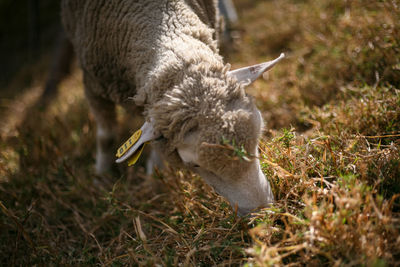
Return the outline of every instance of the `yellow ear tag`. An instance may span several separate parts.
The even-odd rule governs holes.
[[[123,156],[139,139],[142,133],[142,130],[138,129],[140,130],[137,131],[117,150],[116,157],[119,158]],[[143,145],[142,147],[137,150],[141,150],[143,149]],[[140,151],[139,155],[139,157],[141,153]],[[133,154],[137,154],[137,152]]]
[[[147,142],[143,144],[136,150],[136,151],[128,160],[128,166],[131,166],[135,164],[139,158],[141,154],[143,151],[144,147],[147,143]]]

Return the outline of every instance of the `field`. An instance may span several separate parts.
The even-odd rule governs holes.
[[[243,218],[236,217],[229,204],[197,176],[184,170],[168,169],[146,179],[143,160],[136,167],[120,170],[121,174],[99,177],[94,174],[95,125],[83,95],[81,72],[75,63],[72,73],[61,83],[59,93],[46,108],[38,108],[34,103],[40,96],[46,76],[46,64],[40,61],[25,68],[1,91],[0,156],[0,266],[71,266],[75,265],[136,266],[238,266],[302,265],[367,266],[400,266],[400,2],[395,0],[363,1],[333,0],[329,1],[296,0],[266,1],[236,0],[240,21],[234,28],[232,45],[223,51],[232,69],[272,59],[284,52],[289,56],[249,89],[264,117],[266,128],[260,146],[262,168],[272,186],[276,201],[273,206]],[[134,123],[122,108],[119,112],[121,142],[141,125]],[[20,81],[28,73],[35,73],[37,78],[22,87]]]

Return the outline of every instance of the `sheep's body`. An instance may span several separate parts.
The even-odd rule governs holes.
[[[201,51],[202,60],[206,59],[222,65],[222,59],[217,53],[217,48],[213,28],[204,26],[216,26],[215,6],[212,0],[207,3],[192,1],[193,7],[182,1],[165,1],[161,0],[145,1],[96,1],[64,0],[62,8],[62,17],[63,23],[69,37],[73,43],[85,74],[94,84],[89,88],[94,94],[117,103],[124,103],[129,98],[137,94],[141,98],[137,102],[143,106],[148,96],[148,102],[153,102],[162,95],[167,88],[164,82],[173,82],[168,75],[182,68],[182,61],[188,63],[194,59],[193,55],[187,56],[187,51]],[[201,3],[210,5],[210,16],[202,11],[203,21],[196,17],[192,9],[199,9]],[[162,88],[152,89],[157,86]],[[151,93],[157,91],[156,95]]]
[[[115,116],[115,104],[126,106],[135,105],[129,100],[132,96],[136,105],[144,107],[145,118],[153,120],[154,129],[163,136],[156,144],[173,164],[188,163],[181,154],[197,155],[193,160],[200,162],[207,172],[206,177],[210,173],[225,177],[224,179],[204,179],[217,189],[225,183],[235,184],[252,169],[260,176],[260,168],[251,163],[243,161],[239,164],[227,155],[227,151],[216,146],[203,144],[219,144],[222,138],[236,142],[250,153],[256,155],[258,139],[261,131],[262,122],[257,110],[244,91],[243,86],[227,75],[227,70],[217,49],[216,28],[218,21],[215,1],[198,0],[178,1],[159,0],[133,1],[114,0],[106,1],[63,0],[62,5],[62,18],[65,29],[75,48],[84,74],[85,91],[96,120],[98,129],[97,134],[98,141],[96,170],[100,173],[109,167],[113,159],[113,147]],[[268,189],[254,189],[258,192],[245,192],[243,198],[258,195],[257,203],[248,204],[244,206],[255,206],[269,204],[273,198],[268,185]],[[190,153],[186,150],[185,138],[193,132],[197,134],[190,140]],[[250,180],[240,186],[249,186]],[[187,152],[178,153],[180,149]]]

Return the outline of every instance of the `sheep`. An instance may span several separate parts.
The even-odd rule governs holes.
[[[264,207],[273,202],[274,198],[268,181],[262,172],[258,158],[257,146],[263,126],[263,120],[251,97],[245,93],[243,88],[282,59],[283,55],[273,61],[229,72],[229,65],[224,63],[217,46],[218,16],[215,0],[163,0],[129,1],[118,0],[104,1],[63,0],[61,16],[65,30],[75,49],[83,72],[85,94],[97,125],[97,137],[96,172],[100,174],[109,170],[114,161],[115,129],[116,116],[115,105],[119,104],[135,113],[135,107],[143,107],[143,114],[146,120],[135,140],[129,139],[133,146],[117,155],[119,163],[139,154],[144,144],[150,142],[171,166],[187,168],[197,173],[235,208],[239,215],[244,215],[259,207]],[[237,147],[244,153],[243,157],[234,156]]]

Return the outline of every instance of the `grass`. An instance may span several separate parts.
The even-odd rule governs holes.
[[[61,84],[60,93],[46,111],[28,108],[40,94],[40,80],[13,99],[3,100],[0,147],[0,264],[5,266],[22,265],[102,265],[110,266],[137,265],[189,266],[230,265],[264,266],[277,265],[346,265],[388,266],[400,264],[400,56],[400,4],[395,1],[313,1],[309,0],[255,1],[235,1],[242,22],[236,29],[243,37],[235,41],[228,60],[236,67],[255,63],[272,58],[282,52],[288,53],[289,58],[249,88],[267,123],[265,135],[260,145],[260,159],[262,167],[272,186],[276,201],[272,207],[255,213],[251,217],[237,218],[227,202],[216,194],[197,176],[182,170],[168,170],[158,173],[149,181],[144,179],[143,164],[130,169],[119,176],[97,177],[93,171],[95,145],[94,138],[94,122],[83,96],[80,70],[76,68],[72,75]],[[121,136],[137,129],[125,124],[121,130]],[[120,109],[121,122],[128,116]],[[242,154],[239,146],[235,153]]]

